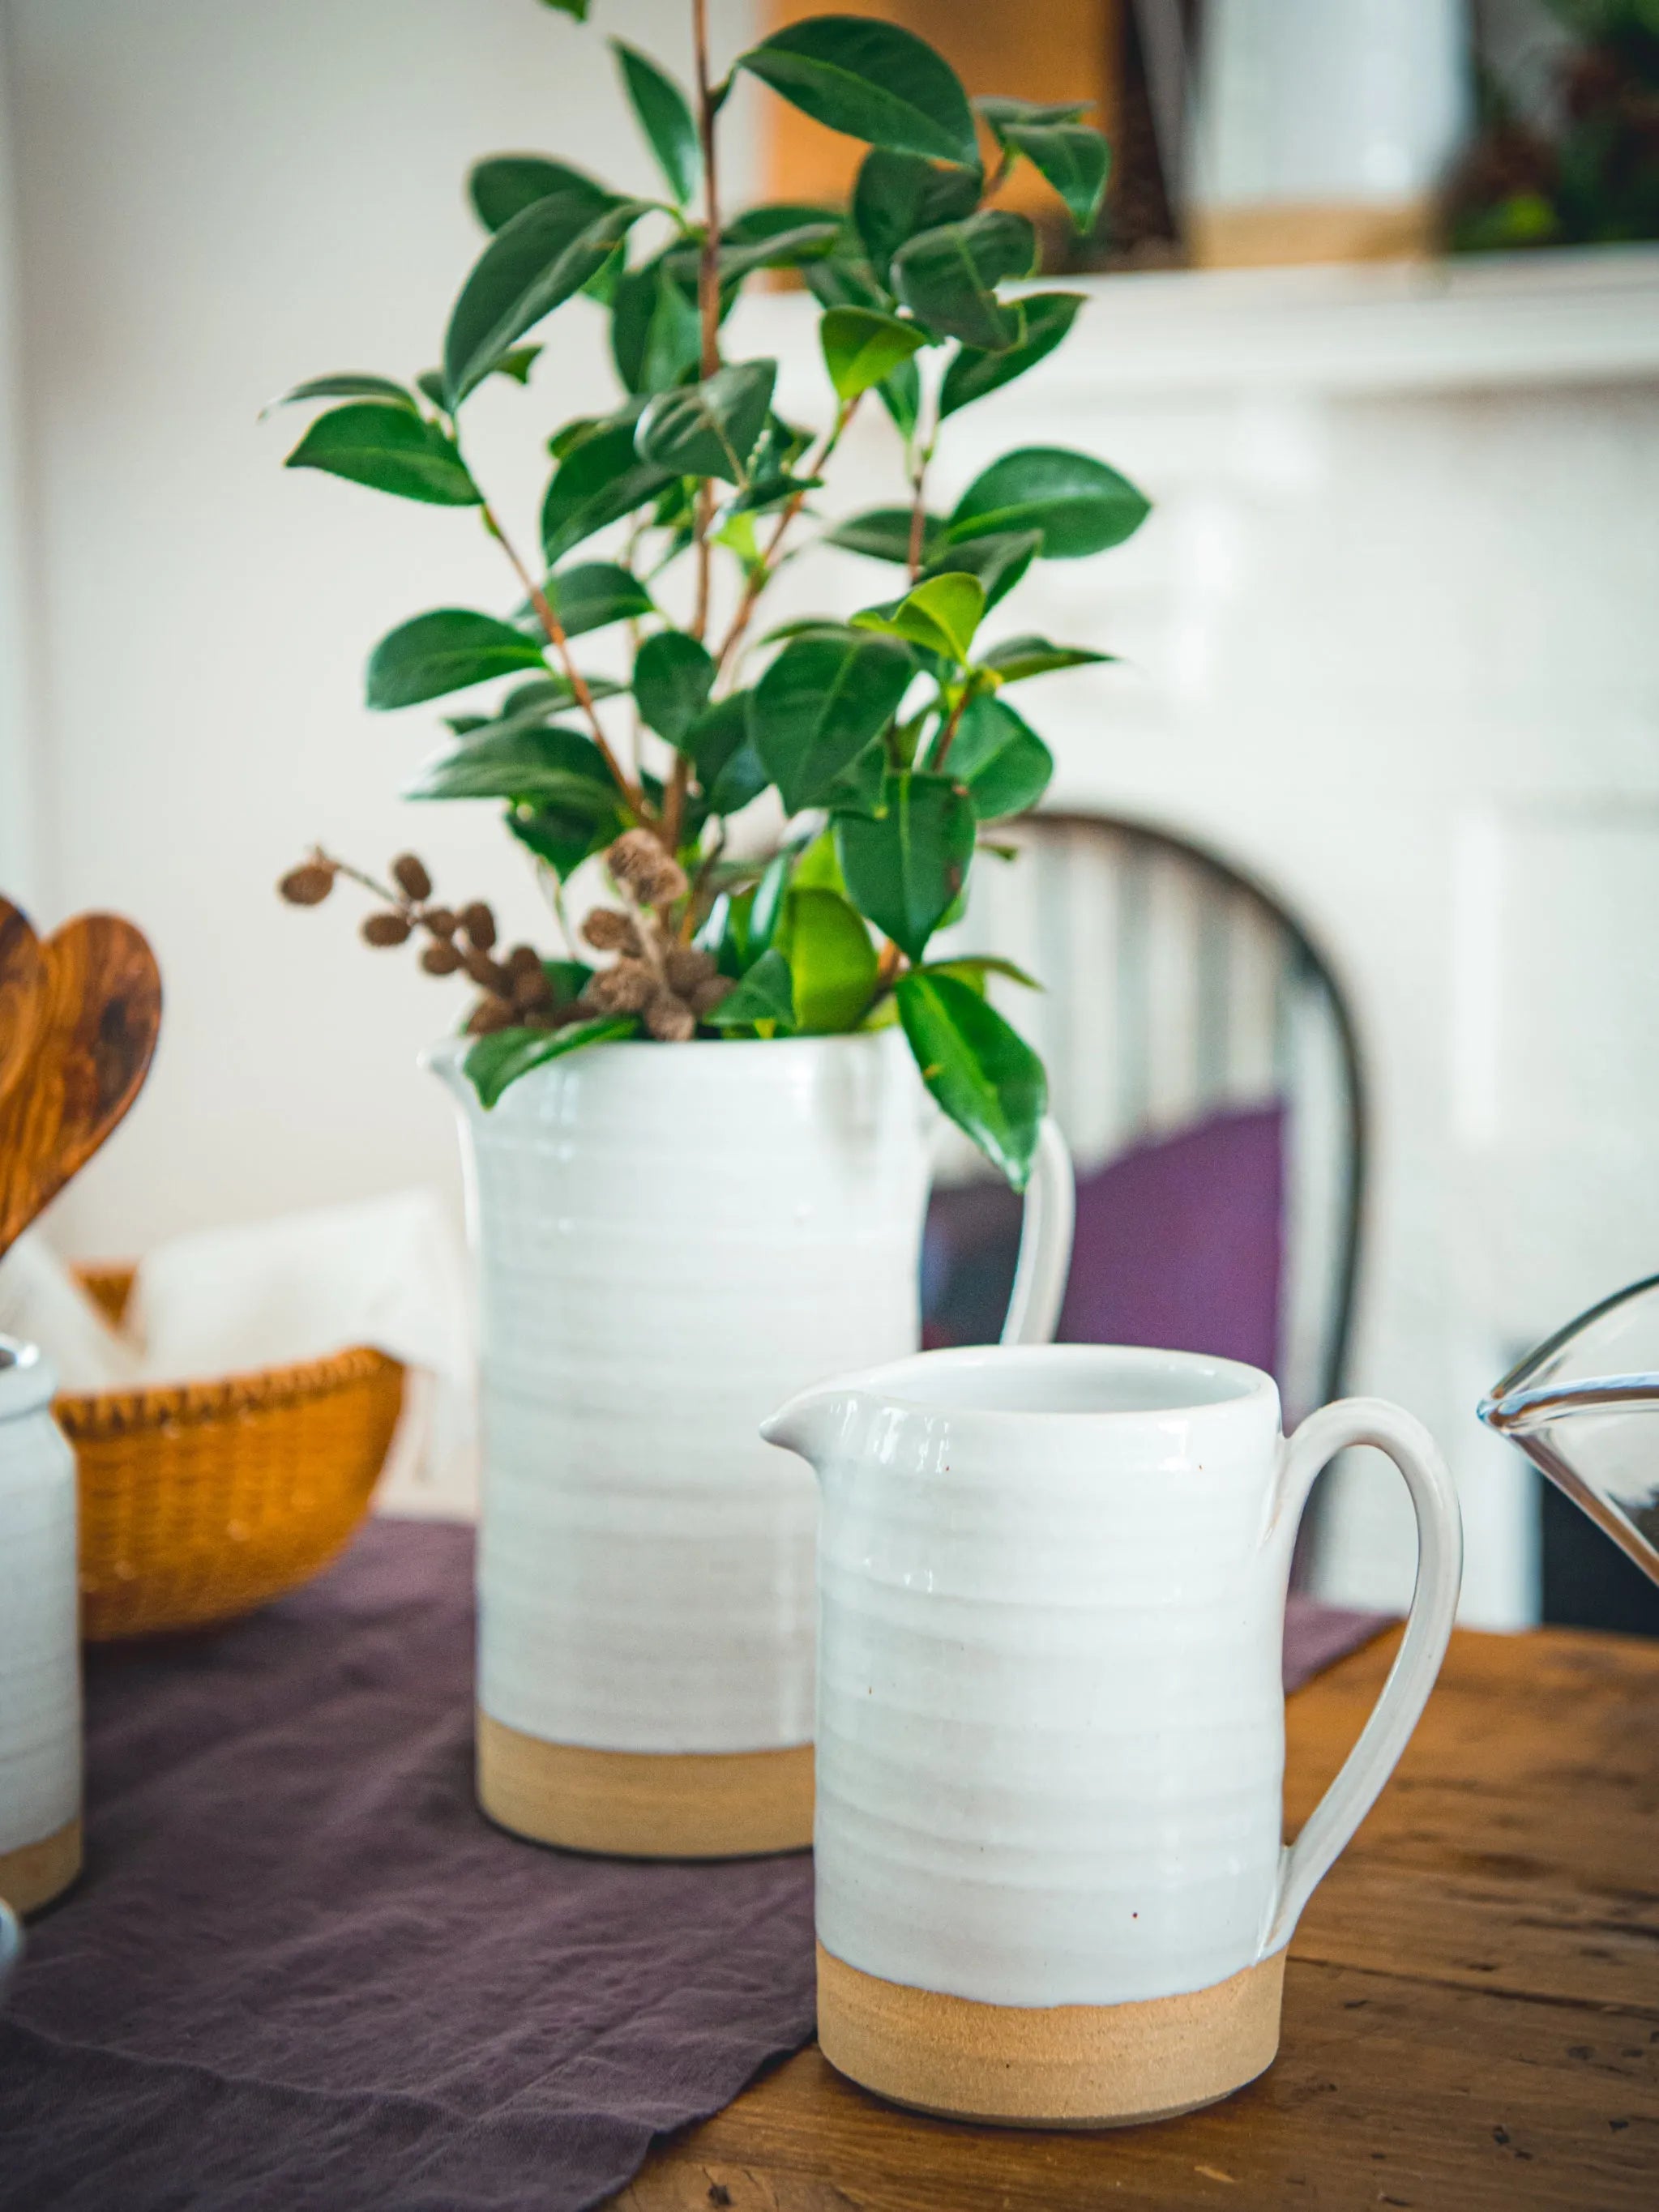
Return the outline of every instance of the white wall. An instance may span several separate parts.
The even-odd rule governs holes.
[[[23,868],[42,925],[94,905],[130,913],[155,944],[167,992],[163,1040],[150,1083],[129,1122],[61,1201],[53,1227],[68,1249],[126,1253],[172,1230],[456,1176],[447,1105],[412,1060],[453,1018],[455,991],[356,943],[344,901],[310,914],[280,907],[270,886],[314,836],[375,866],[408,843],[426,854],[446,894],[491,896],[527,927],[540,919],[535,891],[490,809],[406,807],[395,793],[435,744],[436,711],[371,718],[360,706],[362,659],[386,629],[429,605],[507,607],[519,596],[471,514],[406,504],[278,464],[303,418],[258,423],[261,404],[302,375],[347,367],[410,374],[432,364],[453,292],[481,241],[459,189],[468,162],[489,150],[554,149],[625,185],[652,186],[603,40],[614,32],[688,67],[684,0],[608,0],[586,30],[529,0],[14,0],[9,13],[30,501],[28,603],[37,610],[40,708],[32,727],[39,831],[27,854],[0,848],[8,883]],[[540,388],[487,393],[476,404],[480,472],[527,540],[546,465],[537,435],[609,395],[597,313],[580,302],[560,315]],[[723,53],[744,42],[753,11],[726,0],[714,12]],[[728,155],[734,197],[750,167],[740,143]]]

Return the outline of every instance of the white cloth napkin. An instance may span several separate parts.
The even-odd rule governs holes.
[[[204,1379],[328,1356],[351,1345],[371,1344],[410,1368],[404,1411],[378,1501],[382,1510],[465,1513],[476,1494],[475,1353],[467,1282],[442,1206],[433,1193],[416,1189],[365,1202],[188,1234],[168,1241],[142,1258],[121,1329],[112,1329],[38,1232],[22,1237],[0,1264],[0,1332],[37,1342],[57,1369],[63,1389],[76,1390]]]

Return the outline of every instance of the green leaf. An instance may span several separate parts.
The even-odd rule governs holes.
[[[941,1108],[1020,1191],[1030,1179],[1047,1100],[1047,1084],[1041,1060],[1022,1037],[969,985],[947,975],[912,973],[900,977],[896,986],[900,1017],[926,1085]]]
[[[832,889],[797,886],[787,896],[775,943],[788,963],[792,979],[793,1024],[798,1031],[807,1034],[839,1034],[856,1027],[868,1008],[877,987],[879,958],[866,923],[846,898]]]
[[[823,308],[848,306],[860,306],[876,312],[890,312],[890,296],[861,257],[848,251],[844,240],[837,249],[824,257],[802,264],[803,280]]]
[[[997,673],[1005,685],[1045,672],[1111,662],[1116,656],[1080,647],[1059,646],[1036,635],[1023,635],[1002,641],[981,655],[979,665]]]
[[[1061,198],[1079,233],[1085,234],[1095,226],[1105,193],[1109,166],[1109,149],[1103,135],[1076,120],[1080,110],[1075,106],[1041,106],[1015,100],[986,99],[974,102],[1002,146],[1024,155]]]
[[[921,379],[915,359],[900,363],[877,387],[878,394],[903,441],[908,445],[915,437],[921,413]]]
[[[824,793],[823,803],[835,816],[851,814],[874,818],[884,811],[888,758],[884,744],[878,739],[869,743],[849,766],[836,777]]]
[[[642,459],[676,475],[720,477],[740,485],[746,482],[747,465],[766,425],[777,368],[775,360],[757,360],[727,366],[696,385],[657,395],[640,419],[635,436],[635,448]]]
[[[414,800],[501,799],[585,815],[613,803],[616,787],[592,740],[570,729],[544,726],[521,726],[470,737],[458,750],[431,763],[404,795]]]
[[[683,749],[691,756],[699,782],[712,812],[724,817],[741,811],[765,789],[771,780],[751,741],[749,721],[750,694],[746,690],[731,694],[704,710],[686,733]]]
[[[716,670],[713,658],[698,641],[681,631],[668,629],[644,641],[635,660],[634,692],[644,723],[677,747],[681,744],[706,707]]]
[[[1150,511],[1150,501],[1120,473],[1089,455],[1057,448],[1024,448],[1004,456],[977,477],[958,501],[949,523],[950,537],[957,541],[1012,532],[1037,531],[1041,536],[1040,554],[1046,558],[1080,558],[1121,544],[1136,531]]]
[[[821,801],[837,777],[881,731],[896,708],[914,672],[911,657],[901,644],[882,636],[846,632],[838,635],[807,635],[788,641],[760,680],[752,696],[751,732],[758,753],[790,814]]]
[[[738,982],[735,990],[702,1018],[707,1024],[721,1029],[750,1027],[761,1023],[772,1023],[787,1030],[793,1030],[794,1021],[794,989],[789,964],[781,951],[770,947],[763,951]]]
[[[942,548],[929,562],[923,579],[962,572],[977,577],[985,590],[987,611],[999,603],[1018,584],[1041,549],[1043,538],[1038,531],[999,532]]]
[[[963,711],[945,762],[951,776],[967,788],[975,816],[981,821],[1001,819],[1025,811],[1042,796],[1053,775],[1054,759],[1045,744],[1012,709],[994,696],[981,695],[970,700]]]
[[[926,342],[926,333],[915,325],[854,306],[832,309],[824,314],[820,324],[820,338],[825,363],[835,392],[843,401],[850,401],[879,383]]]
[[[787,230],[738,244],[722,244],[718,258],[719,280],[723,289],[735,287],[746,276],[763,268],[799,268],[823,259],[833,249],[842,231],[840,220],[816,219]]]
[[[575,698],[574,688],[564,674],[550,673],[514,688],[502,702],[501,720],[514,719],[536,714],[545,720],[550,714],[566,710]],[[586,678],[591,696],[597,700],[623,695],[628,688],[605,678],[590,674]],[[490,726],[487,724],[475,723],[475,726]],[[450,727],[458,726],[453,720]]]
[[[579,23],[585,23],[587,18],[590,0],[541,0],[541,4],[570,17]]]
[[[625,93],[677,204],[684,207],[694,198],[701,181],[702,166],[697,127],[681,88],[646,54],[615,37],[609,41],[620,69]]]
[[[757,76],[795,106],[827,127],[873,144],[945,160],[971,170],[979,167],[975,122],[961,83],[947,63],[921,39],[893,25],[867,18],[827,15],[787,26],[739,58],[736,65]]]
[[[876,558],[908,565],[913,512],[908,507],[871,509],[842,521],[826,535],[823,543]],[[924,514],[922,545],[924,557],[942,550],[947,526],[939,517]]]
[[[696,299],[659,259],[641,270],[625,272],[617,283],[612,303],[611,345],[616,365],[625,386],[632,392],[647,393],[670,389],[682,381],[698,364],[701,344],[700,319]]]
[[[542,655],[534,642],[513,626],[480,611],[443,608],[416,617],[390,632],[374,649],[366,669],[366,703],[370,709],[383,711],[410,706],[522,668],[545,672]]]
[[[564,881],[590,856],[608,848],[626,824],[612,798],[601,804],[596,789],[593,803],[578,807],[510,806],[505,820],[511,834]]]
[[[981,955],[964,955],[944,961],[924,963],[911,972],[921,974],[955,975],[969,982],[983,996],[986,977],[995,974],[1030,990],[1041,992],[1045,988],[1033,975],[1013,962],[1000,956]]]
[[[588,204],[592,220],[616,204],[617,196],[586,172],[542,156],[509,155],[488,158],[475,164],[467,179],[467,195],[482,224],[493,234],[500,231],[526,208],[545,199],[564,197]]]
[[[618,621],[641,617],[655,612],[654,602],[647,588],[627,568],[611,562],[576,563],[547,578],[545,590],[568,638],[587,634]]]
[[[286,459],[285,467],[319,470],[399,496],[433,504],[463,506],[480,505],[482,498],[453,442],[441,428],[406,408],[376,401],[363,401],[337,407],[317,417]]]
[[[502,375],[520,385],[527,386],[534,362],[544,349],[540,344],[526,344],[511,349],[496,364],[495,373]]]
[[[866,157],[858,173],[852,201],[852,216],[876,277],[887,283],[893,253],[917,234],[964,218],[976,209],[983,179],[975,171],[957,167],[941,169],[915,154],[896,152],[878,145]]]
[[[968,662],[974,635],[986,610],[986,590],[975,574],[951,571],[918,584],[905,598],[889,607],[865,611],[852,617],[852,625],[903,638],[960,665]]]
[[[626,410],[619,416],[595,424],[565,450],[545,495],[541,519],[544,555],[550,565],[587,537],[651,501],[674,479],[674,472],[641,459],[635,447],[637,410]]]
[[[846,814],[836,818],[837,849],[848,891],[856,907],[914,960],[921,959],[927,940],[963,890],[975,842],[975,811],[950,777],[916,771],[890,769],[886,778],[883,814],[874,820]]]
[[[307,380],[289,389],[261,410],[260,420],[283,406],[329,398],[374,399],[417,412],[413,397],[406,387],[389,379],[369,374],[338,373]]]
[[[964,346],[947,367],[941,387],[939,405],[940,419],[1019,377],[1055,349],[1066,336],[1085,295],[1068,293],[1026,295],[1018,304],[1024,320],[1024,336],[1018,343],[998,352]]]
[[[826,828],[801,852],[793,869],[791,884],[793,890],[830,890],[845,897],[847,889],[842,875],[832,830]]]
[[[1030,276],[1036,265],[1036,233],[1027,218],[1006,210],[985,210],[963,220],[920,234],[900,249],[892,260],[892,283],[899,300],[934,331],[957,337],[968,346],[994,351],[1012,348],[1022,341],[1025,331],[1018,305],[999,302],[994,289],[1002,281]]]
[[[538,200],[512,218],[493,240],[468,276],[451,316],[445,339],[444,371],[452,410],[490,373],[518,338],[578,289],[605,263],[615,246],[649,204],[606,196],[596,214],[592,191],[565,192]]]
[[[612,1015],[568,1024],[552,1031],[512,1028],[500,1030],[478,1039],[469,1049],[463,1066],[485,1110],[493,1109],[508,1087],[533,1069],[587,1045],[619,1041],[637,1036],[640,1025],[637,1015]]]

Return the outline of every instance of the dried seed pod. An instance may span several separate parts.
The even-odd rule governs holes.
[[[519,969],[510,974],[511,997],[514,1008],[526,1012],[551,1006],[553,1001],[552,988],[538,964],[533,970]]]
[[[370,945],[379,948],[394,947],[405,942],[411,933],[411,926],[406,917],[397,912],[383,911],[368,915],[361,925],[361,934]]]
[[[410,853],[399,855],[392,861],[390,872],[397,884],[410,900],[419,902],[428,899],[432,896],[433,885],[428,872],[419,858]]]
[[[461,956],[451,944],[441,941],[428,945],[422,954],[421,963],[425,971],[435,976],[445,976],[457,972],[462,966]]]
[[[510,1009],[497,999],[487,997],[479,1000],[473,1009],[465,1025],[466,1033],[476,1036],[485,1035],[514,1024],[514,1017]]]
[[[695,1033],[696,1019],[690,1007],[672,992],[665,989],[659,991],[645,1009],[645,1024],[650,1035],[660,1042],[687,1042]]]
[[[496,941],[496,923],[491,909],[484,902],[473,902],[462,909],[459,917],[459,925],[474,948],[480,952],[488,952]]]
[[[281,878],[277,886],[280,896],[289,902],[302,906],[311,906],[320,902],[329,896],[334,884],[335,870],[321,861],[312,861],[295,867]]]
[[[690,1005],[699,1016],[706,1015],[724,1001],[736,987],[734,979],[715,973],[691,988],[686,994]]]
[[[642,1012],[661,988],[657,977],[644,963],[624,957],[591,978],[582,994],[582,1002],[591,1012]]]
[[[511,974],[542,976],[542,967],[540,957],[533,947],[526,944],[517,945],[507,954],[504,963]]]
[[[509,994],[510,980],[506,970],[482,951],[468,950],[461,955],[461,962],[471,979],[483,988],[505,999]]]
[[[689,887],[685,872],[648,830],[635,828],[615,841],[605,854],[606,866],[616,882],[630,890],[641,905],[657,908],[684,895]]]
[[[590,912],[581,925],[580,933],[587,944],[599,950],[621,951],[638,956],[642,950],[639,932],[632,918],[617,909],[598,908]]]
[[[677,944],[670,946],[665,955],[665,968],[669,986],[677,993],[688,998],[695,988],[715,974],[717,963],[714,957],[705,950],[693,946]]]
[[[419,918],[422,926],[434,936],[446,939],[453,936],[459,925],[457,916],[453,911],[443,906],[428,906],[423,908]]]

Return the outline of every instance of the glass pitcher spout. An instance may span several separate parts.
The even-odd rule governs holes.
[[[1659,1277],[1655,1275],[1607,1298],[1553,1334],[1504,1377],[1478,1408],[1480,1419],[1510,1440],[1651,1577],[1659,1583]]]

